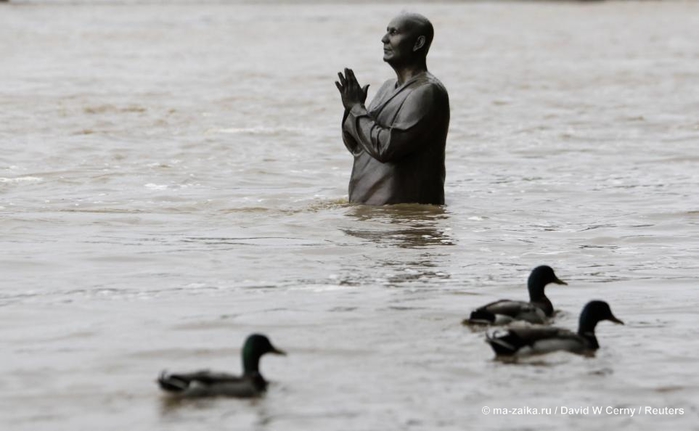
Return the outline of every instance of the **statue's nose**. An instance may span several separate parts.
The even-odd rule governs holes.
[[[382,43],[387,44],[388,42],[388,38],[386,33],[382,38],[381,41]]]

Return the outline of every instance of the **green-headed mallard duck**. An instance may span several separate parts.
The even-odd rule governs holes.
[[[568,285],[557,277],[552,268],[548,266],[539,266],[532,271],[528,279],[528,287],[530,302],[507,300],[501,300],[487,304],[471,312],[470,317],[461,322],[466,325],[476,324],[497,325],[504,325],[518,320],[541,324],[546,322],[553,314],[553,305],[543,292],[547,284],[554,283],[561,285]]]
[[[620,324],[624,323],[613,315],[608,303],[601,301],[591,301],[583,309],[580,316],[578,332],[576,333],[565,329],[535,325],[516,327],[511,327],[503,331],[497,331],[491,335],[486,335],[486,340],[491,346],[497,355],[503,357],[523,356],[548,353],[561,350],[579,354],[585,354],[593,352],[599,348],[599,344],[595,335],[595,330],[597,323],[603,320],[607,320]]]
[[[261,395],[266,389],[268,383],[259,372],[259,363],[261,356],[267,353],[282,355],[286,353],[274,347],[266,336],[258,334],[252,334],[246,340],[242,351],[243,375],[237,376],[225,373],[213,372],[207,370],[184,374],[169,374],[164,370],[158,378],[158,383],[163,390],[171,394],[184,397],[221,396],[242,397],[253,397]]]

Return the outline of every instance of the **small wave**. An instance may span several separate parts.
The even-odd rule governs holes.
[[[6,178],[0,177],[0,183],[10,183],[29,182],[38,182],[43,181],[43,178],[37,177],[28,176],[26,177],[10,178]]]
[[[147,111],[145,107],[134,105],[120,107],[108,104],[104,104],[102,105],[85,107],[83,110],[84,113],[89,114],[99,114],[119,112],[124,113],[143,113]]]
[[[168,189],[168,186],[166,185],[160,185],[152,183],[148,183],[150,184],[145,184],[145,187],[151,190],[164,190]]]
[[[303,127],[240,127],[242,128],[234,127],[235,128],[214,129],[208,130],[207,133],[243,134],[266,135],[273,135],[283,133],[304,133],[310,129]]]

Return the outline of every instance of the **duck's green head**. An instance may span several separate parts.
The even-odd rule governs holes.
[[[543,294],[545,286],[551,283],[562,285],[567,285],[567,283],[559,279],[556,275],[554,271],[550,266],[543,265],[535,268],[531,273],[528,280],[528,287],[531,295],[535,297]]]
[[[604,301],[596,300],[591,301],[584,307],[580,317],[580,332],[593,331],[597,323],[604,320],[608,320],[618,324],[624,324],[623,322],[614,316],[608,303]]]
[[[265,335],[257,334],[252,334],[247,338],[243,347],[242,355],[243,361],[243,366],[245,374],[253,373],[259,371],[259,361],[261,356],[267,353],[270,353],[280,355],[286,355],[285,352],[273,346],[270,341]]]

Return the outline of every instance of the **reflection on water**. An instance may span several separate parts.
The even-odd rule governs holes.
[[[351,206],[345,215],[355,218],[361,222],[361,228],[354,228],[342,229],[346,234],[373,242],[380,246],[405,248],[410,249],[446,245],[455,245],[449,233],[451,229],[445,226],[449,218],[448,211],[442,206],[407,204],[382,207],[368,206]],[[371,221],[371,225],[366,223]]]
[[[381,249],[395,249],[396,253],[386,250],[374,255],[371,265],[381,272],[383,284],[390,286],[394,286],[416,281],[425,282],[450,279],[450,274],[440,269],[444,265],[440,262],[448,256],[443,246],[451,246],[455,244],[450,233],[449,215],[444,206],[407,204],[382,207],[364,206],[350,206],[345,215],[356,220],[351,227],[340,229],[347,235],[365,240]]]
[[[159,402],[159,414],[161,419],[169,423],[187,424],[188,423],[200,425],[206,423],[217,423],[221,421],[235,419],[238,424],[242,423],[249,426],[265,426],[274,419],[265,407],[264,398],[238,399],[224,397],[202,398],[185,398],[169,396],[161,396]]]
[[[185,398],[165,395],[159,398],[160,406],[160,414],[164,417],[170,416],[176,414],[178,410],[187,408],[194,409],[202,409],[211,408],[215,403],[215,398]]]

